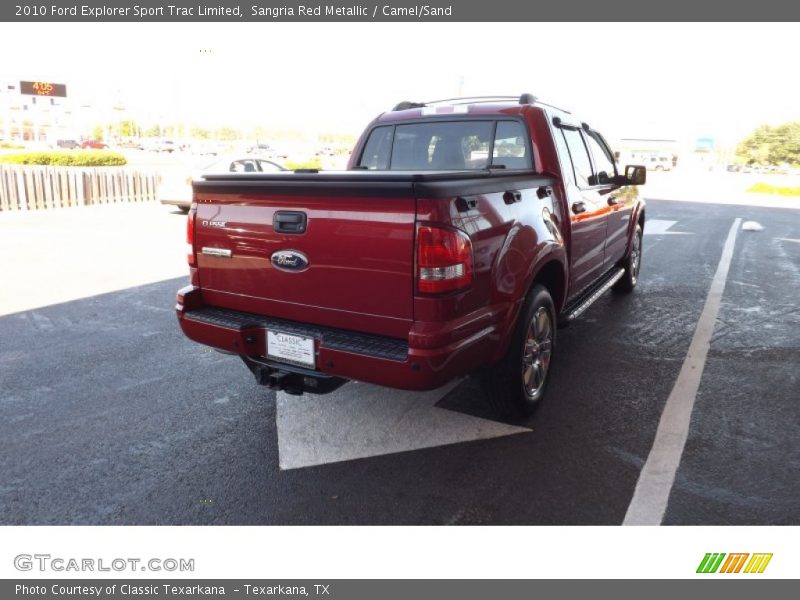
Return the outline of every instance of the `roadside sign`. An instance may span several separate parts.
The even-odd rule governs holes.
[[[48,82],[30,81],[20,81],[20,94],[39,96],[62,97],[67,97],[66,84]]]

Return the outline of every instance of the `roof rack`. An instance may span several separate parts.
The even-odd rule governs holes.
[[[569,111],[560,108],[550,104],[539,101],[537,97],[529,93],[524,93],[518,96],[504,95],[480,96],[470,96],[442,99],[423,102],[402,101],[395,106],[392,110],[397,111],[419,108],[423,108],[427,106],[446,103],[453,105],[458,105],[484,103],[491,103],[500,100],[517,100],[520,105],[526,105],[539,104],[560,110],[569,114]]]
[[[536,96],[526,93],[520,96],[504,95],[474,96],[470,96],[442,99],[425,102],[426,105],[445,103],[456,103],[460,104],[473,103],[488,103],[500,100],[518,100],[519,104],[533,104],[536,100]]]

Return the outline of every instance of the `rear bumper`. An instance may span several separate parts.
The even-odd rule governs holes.
[[[493,356],[499,337],[494,327],[489,327],[462,339],[452,340],[444,347],[429,347],[424,337],[418,334],[412,337],[426,347],[413,347],[403,340],[273,318],[204,305],[199,288],[189,286],[179,292],[176,310],[181,328],[185,335],[196,342],[240,355],[248,361],[274,364],[266,358],[266,331],[272,330],[315,338],[316,374],[361,381],[399,389],[416,390],[435,389],[486,364]]]

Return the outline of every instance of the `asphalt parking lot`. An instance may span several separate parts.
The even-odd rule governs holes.
[[[605,295],[571,326],[561,330],[547,400],[528,421],[514,425],[497,421],[485,408],[475,381],[467,379],[432,393],[409,394],[351,382],[332,395],[292,397],[257,387],[242,362],[192,343],[180,334],[173,309],[175,291],[184,284],[183,217],[159,206],[118,206],[0,217],[0,412],[0,524],[574,524],[622,524],[667,401],[683,364],[727,236],[736,218],[755,222],[763,229],[739,231],[678,471],[663,520],[663,524],[800,524],[800,440],[800,371],[800,210],[649,200],[641,282],[633,296]]]

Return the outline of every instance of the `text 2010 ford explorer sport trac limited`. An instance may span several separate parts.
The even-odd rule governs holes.
[[[431,103],[404,102],[371,122],[357,143],[347,171],[209,175],[195,184],[187,231],[191,284],[178,292],[177,313],[182,331],[193,340],[240,356],[261,384],[291,393],[332,391],[350,379],[409,390],[428,390],[470,373],[480,373],[488,400],[503,417],[516,418],[529,414],[543,396],[556,347],[556,325],[573,319],[609,288],[628,293],[637,285],[646,207],[633,186],[645,183],[645,167],[629,166],[620,174],[604,137],[571,114],[537,101],[531,94],[519,98],[463,99]]]

